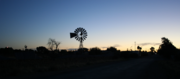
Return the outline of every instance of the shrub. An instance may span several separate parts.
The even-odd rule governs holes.
[[[86,48],[80,48],[79,50],[78,48],[77,54],[80,55],[86,52],[88,52],[88,49]]]
[[[91,48],[89,54],[92,55],[98,55],[102,53],[100,49],[101,48],[95,47],[93,48]]]
[[[66,49],[62,49],[60,53],[62,55],[67,55],[68,53]]]
[[[108,50],[106,51],[117,52],[117,49],[115,47],[111,47],[106,49]]]
[[[88,49],[86,48],[81,48],[77,50],[80,52],[88,52]]]

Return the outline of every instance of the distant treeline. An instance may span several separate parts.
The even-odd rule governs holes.
[[[103,51],[100,48],[96,47],[88,49],[89,48],[81,48],[75,51],[68,51],[64,49],[60,50],[57,49],[57,48],[54,50],[51,49],[51,51],[46,48],[47,47],[41,46],[37,47],[36,50],[28,49],[27,50],[27,46],[25,46],[25,50],[15,49],[14,49],[10,47],[0,48],[0,59],[3,59],[3,57],[13,58],[17,58],[19,57],[20,59],[27,58],[59,58],[64,56],[69,57],[67,56],[71,57],[72,55],[78,57],[75,55],[80,55],[85,57],[86,56],[90,55],[109,56],[113,56],[113,58],[123,58],[140,57],[151,55],[157,54],[169,59],[171,59],[180,60],[180,50],[175,47],[168,39],[164,37],[160,39],[162,39],[162,43],[157,51],[156,52],[154,47],[151,47],[150,49],[151,51],[149,52],[145,51],[141,51],[142,47],[138,46],[137,47],[138,51],[134,51],[130,50],[124,51],[116,50],[118,49],[114,47],[110,47]]]
[[[84,56],[91,55],[109,56],[113,56],[113,58],[117,58],[124,57],[122,58],[138,57],[146,56],[155,54],[155,52],[150,52],[144,51],[138,50],[140,51],[131,51],[133,50],[129,51],[128,50],[126,51],[122,51],[118,50],[114,47],[110,47],[106,49],[108,50],[102,51],[100,48],[96,47],[89,49],[85,48],[81,48],[75,51],[68,51],[64,49],[59,51],[60,50],[55,50],[51,51],[47,49],[47,48],[43,46],[40,46],[36,48],[36,51],[31,49],[27,49],[27,48],[24,50],[16,49],[10,48],[12,47],[0,48],[0,56],[8,57],[13,58],[15,58],[20,57],[21,59],[26,58],[57,58],[65,56],[67,56],[67,57],[71,55],[80,55]]]

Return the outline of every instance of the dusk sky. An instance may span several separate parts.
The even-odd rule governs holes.
[[[136,41],[136,45],[142,46],[142,50],[146,50],[149,51],[150,47],[155,47],[156,51],[161,43],[161,38],[164,37],[168,38],[177,48],[180,48],[180,0],[0,0],[0,47],[1,48],[8,46],[14,49],[20,49],[24,48],[24,45],[27,45],[29,49],[34,49],[39,46],[43,46],[48,47],[47,43],[49,38],[55,39],[57,41],[61,42],[59,49],[65,49],[78,48],[80,43],[75,39],[70,37],[70,32],[74,32],[75,29],[79,27],[86,29],[88,35],[86,40],[83,42],[83,46],[87,48],[98,47],[104,50],[107,48],[105,47],[115,46],[119,50],[126,50],[132,48],[134,51],[134,44]]]

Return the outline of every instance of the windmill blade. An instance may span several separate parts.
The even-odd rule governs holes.
[[[78,37],[76,36],[75,35],[75,39],[78,40]]]
[[[82,39],[85,40],[87,38],[85,37]]]
[[[82,31],[81,27],[80,29],[79,27],[79,31]]]
[[[80,38],[78,36],[78,41],[80,41]]]
[[[85,35],[84,38],[87,38]]]
[[[79,40],[79,38],[78,35],[76,40],[80,41]]]
[[[83,38],[83,42],[85,39],[86,38]]]
[[[74,33],[78,33],[76,31],[78,30],[75,30]]]
[[[78,27],[75,31],[75,33],[78,33],[79,29]]]
[[[87,37],[87,34],[83,35],[86,37]]]
[[[86,34],[88,33],[86,31],[82,31]]]
[[[83,33],[86,33],[84,32],[86,31],[82,30]]]
[[[75,29],[78,31],[79,31],[79,28]]]
[[[77,33],[78,31],[78,29],[77,29],[73,32]]]
[[[72,38],[78,35],[75,33],[70,33],[70,38]]]
[[[84,28],[83,31],[86,31]]]
[[[83,40],[87,39],[85,38],[84,36]]]

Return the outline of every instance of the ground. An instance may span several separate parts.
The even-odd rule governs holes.
[[[6,79],[42,79],[169,79],[165,72],[163,71],[162,67],[159,66],[157,61],[162,60],[164,59],[161,56],[157,55],[153,55],[151,56],[144,57],[131,59],[129,60],[116,62],[108,63],[101,64],[95,65],[79,68],[72,69],[64,71],[65,72],[59,71],[53,72],[49,72],[33,75],[28,75],[20,77],[10,77]]]

